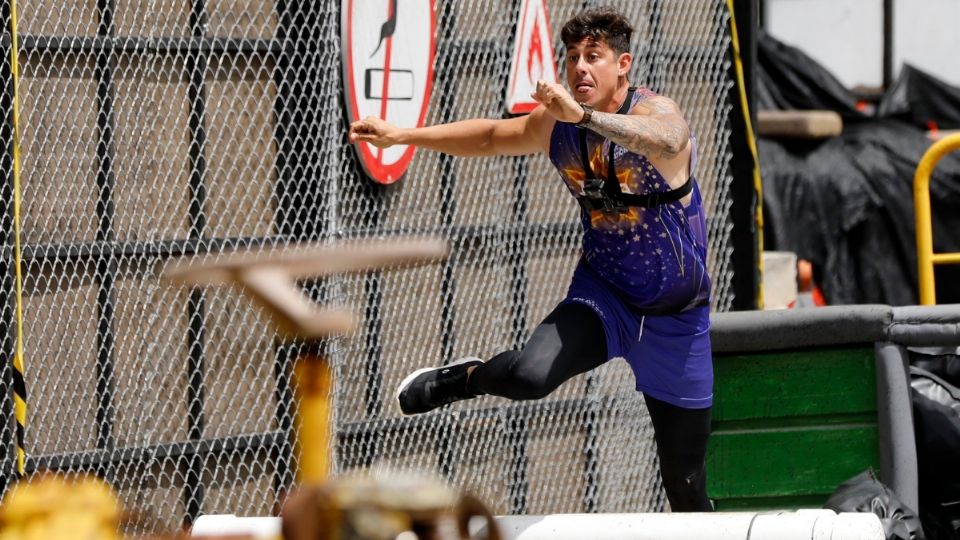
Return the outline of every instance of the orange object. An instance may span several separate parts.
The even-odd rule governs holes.
[[[815,283],[813,279],[813,267],[811,261],[804,259],[798,259],[797,266],[797,277],[798,289],[797,300],[788,307],[818,307],[825,306],[826,302],[821,290]]]

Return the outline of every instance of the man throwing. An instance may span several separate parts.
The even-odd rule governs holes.
[[[366,142],[382,148],[397,144],[414,145],[457,156],[525,155],[544,151],[581,207],[584,251],[564,300],[539,324],[522,350],[505,351],[484,362],[477,358],[464,358],[444,367],[419,369],[402,382],[397,395],[404,414],[423,413],[452,402],[490,394],[518,400],[543,398],[565,381],[617,357],[625,358],[635,374],[637,391],[642,392],[654,426],[663,483],[673,511],[709,511],[704,463],[710,426],[713,376],[709,328],[710,280],[706,272],[706,228],[701,196],[693,175],[696,163],[696,143],[676,103],[645,88],[632,88],[627,78],[632,61],[629,45],[633,29],[622,15],[608,8],[588,11],[566,22],[562,30],[569,92],[562,85],[539,81],[533,97],[540,105],[529,115],[507,119],[474,119],[414,129],[401,129],[373,116],[350,125],[349,142]]]

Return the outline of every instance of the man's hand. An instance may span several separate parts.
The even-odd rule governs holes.
[[[536,101],[545,107],[546,111],[558,121],[572,123],[576,123],[580,122],[584,115],[583,108],[573,98],[561,84],[551,83],[542,80],[538,80],[536,90],[531,96]]]
[[[356,121],[351,124],[348,137],[348,141],[353,144],[360,142],[366,142],[380,148],[387,148],[399,143],[399,139],[402,129],[395,126],[377,117],[368,116],[362,120]]]

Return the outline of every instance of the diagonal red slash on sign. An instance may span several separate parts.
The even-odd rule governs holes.
[[[422,126],[429,108],[433,77],[436,25],[435,0],[403,0],[403,20],[398,19],[400,0],[340,0],[343,7],[341,23],[341,38],[343,42],[344,95],[348,121],[353,122],[368,116],[380,116],[395,125],[406,128]],[[390,184],[401,178],[413,159],[416,147],[407,145],[381,149],[366,142],[354,146],[360,166],[369,179],[382,184]],[[404,25],[397,35],[397,25]]]
[[[392,43],[393,31],[385,38],[386,44],[385,48],[384,75],[382,86],[381,101],[380,118],[387,119],[388,96],[391,61]],[[396,5],[395,0],[388,3],[387,21],[395,17],[394,9]],[[382,164],[383,148],[378,148],[376,159]]]

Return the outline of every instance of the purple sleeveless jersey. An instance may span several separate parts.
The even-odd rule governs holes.
[[[700,192],[694,179],[692,199],[687,208],[677,201],[650,208],[631,207],[623,214],[606,215],[599,211],[581,211],[584,256],[590,267],[621,294],[625,300],[642,313],[676,313],[709,303],[711,284],[706,271],[706,227]],[[579,147],[580,129],[573,124],[557,122],[551,137],[550,158],[573,196],[582,196],[585,177]],[[615,170],[622,192],[640,194],[669,191],[670,187],[660,173],[645,156],[628,151],[618,146],[615,152]],[[607,160],[610,141],[587,129],[587,146],[592,170],[605,178],[608,168]],[[635,91],[633,105],[654,95],[651,91],[642,88]],[[691,162],[691,173],[695,165],[696,147]]]
[[[706,227],[701,195],[694,179],[691,201],[685,208],[680,200],[649,208],[631,207],[620,215],[580,209],[583,233],[583,256],[576,270],[564,303],[575,302],[588,306],[598,315],[605,329],[608,358],[622,357],[629,363],[636,377],[636,389],[653,397],[684,408],[702,408],[711,406],[713,377],[709,314],[711,283],[706,271]],[[550,158],[573,196],[582,196],[586,174],[583,168],[579,145],[580,129],[569,123],[557,122],[551,137]],[[615,151],[615,171],[622,192],[640,194],[671,190],[664,178],[645,156],[618,147]],[[606,179],[610,141],[587,129],[587,148],[592,170]],[[634,94],[633,105],[656,94],[646,89],[640,89]],[[696,145],[691,155],[691,175],[696,165]]]

